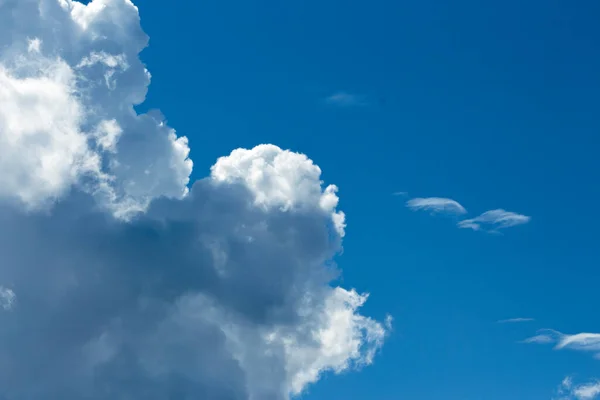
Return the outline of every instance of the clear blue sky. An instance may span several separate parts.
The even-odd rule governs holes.
[[[141,55],[154,77],[144,109],[159,107],[179,134],[189,136],[196,179],[205,176],[216,158],[234,149],[268,142],[306,154],[322,168],[325,181],[340,186],[341,209],[347,213],[348,226],[343,255],[338,258],[344,286],[372,293],[364,312],[382,319],[387,312],[395,317],[394,332],[372,366],[357,374],[329,377],[311,388],[304,399],[534,400],[550,399],[564,376],[573,375],[582,380],[600,377],[600,363],[589,354],[518,342],[536,334],[538,328],[551,328],[567,333],[600,332],[598,222],[600,218],[599,110],[600,104],[600,3],[591,1],[509,1],[495,2],[427,0],[408,2],[374,0],[369,2],[328,0],[280,1],[179,1],[174,4],[151,0],[137,4],[151,45]],[[412,211],[404,205],[412,197],[439,197],[455,199],[467,209],[469,218],[497,207],[532,217],[530,223],[504,229],[501,236],[456,227],[457,218]],[[498,319],[535,318],[529,322],[497,324]],[[397,191],[407,192],[407,196],[392,196]]]

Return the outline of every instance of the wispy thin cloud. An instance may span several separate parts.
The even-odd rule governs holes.
[[[436,197],[431,197],[427,198],[413,198],[406,202],[407,207],[414,211],[425,210],[435,213],[440,213],[458,215],[466,214],[467,210],[459,203],[453,199]]]
[[[513,212],[506,211],[502,209],[496,209],[494,210],[489,210],[474,218],[462,220],[457,224],[459,228],[469,228],[477,231],[486,229],[490,231],[496,231],[499,229],[507,228],[528,223],[530,221],[531,217]]]
[[[594,352],[600,352],[600,334],[596,333],[577,333],[579,334],[567,335],[561,335],[559,341],[556,346],[556,349],[571,349],[579,351]]]
[[[507,323],[513,323],[530,322],[536,320],[533,318],[512,318],[508,319],[504,319],[496,322],[502,324]]]
[[[342,91],[333,94],[325,98],[325,102],[328,104],[341,107],[345,107],[362,106],[367,105],[366,99],[362,96]]]
[[[401,196],[403,197],[408,195],[408,192],[404,191],[397,191],[392,193],[393,196]]]
[[[460,228],[467,228],[476,231],[483,231],[489,233],[500,234],[499,230],[528,223],[531,219],[531,217],[521,214],[500,209],[489,210],[475,217],[461,220],[456,224]],[[422,197],[410,199],[405,205],[413,211],[422,210],[430,211],[433,214],[445,213],[443,214],[462,215],[467,214],[467,209],[455,200],[449,198],[437,197],[431,197],[423,198]],[[520,318],[513,321],[505,321],[508,322],[526,322]],[[405,192],[397,192],[393,195],[405,195]]]
[[[554,397],[553,400],[596,400],[600,395],[600,380],[594,380],[587,383],[575,385],[571,376],[567,376],[558,387],[557,392],[557,397]]]
[[[600,358],[600,333],[590,333],[566,334],[550,329],[539,330],[537,335],[526,339],[521,342],[526,343],[548,344],[552,343],[555,344],[554,349],[559,350],[567,349],[584,352],[592,353],[595,358]]]
[[[552,336],[544,334],[539,334],[521,341],[521,343],[527,343],[544,344],[548,344],[553,343],[556,341],[555,340]]]

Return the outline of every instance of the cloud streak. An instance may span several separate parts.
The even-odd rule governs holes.
[[[459,203],[453,199],[436,197],[431,197],[427,198],[414,198],[409,200],[406,204],[408,208],[415,211],[423,210],[438,214],[461,215],[467,213],[467,210]]]
[[[367,101],[361,96],[353,94],[346,92],[341,91],[333,94],[325,98],[325,102],[330,105],[341,107],[352,107],[363,106],[367,105]]]
[[[303,392],[326,372],[340,373],[370,365],[392,327],[359,313],[369,295],[331,284],[339,273],[334,261],[340,251],[346,226],[335,185],[322,186],[320,168],[306,156],[271,145],[235,150],[216,161],[206,178],[189,184],[193,165],[187,139],[168,126],[159,111],[138,115],[133,108],[144,101],[151,77],[138,56],[149,40],[141,28],[138,8],[129,0],[94,0],[85,4],[70,0],[19,0],[0,2],[0,171],[0,302],[0,399],[23,400],[59,399],[72,400],[199,398],[218,400],[286,400]]]
[[[600,358],[600,334],[596,333],[589,333],[567,334],[562,333],[555,330],[547,329],[539,330],[537,335],[524,340],[523,343],[554,344],[554,350],[561,350],[566,349],[583,352],[592,353],[595,358]]]
[[[502,209],[495,209],[483,213],[475,218],[462,220],[456,225],[460,228],[468,228],[477,231],[482,230],[495,231],[528,223],[530,221],[531,217],[516,213],[506,211]]]
[[[530,322],[536,320],[533,318],[524,318],[520,317],[522,318],[517,318],[505,319],[497,321],[497,323],[503,324],[506,323],[513,323]]]

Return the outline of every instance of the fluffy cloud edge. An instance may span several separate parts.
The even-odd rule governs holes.
[[[570,376],[566,376],[557,389],[557,394],[552,400],[596,400],[600,395],[600,380],[591,380],[585,383],[575,384],[573,378]]]

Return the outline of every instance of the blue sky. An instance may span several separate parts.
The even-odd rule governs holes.
[[[151,38],[150,47],[141,54],[154,76],[146,105],[161,108],[173,126],[188,136],[197,171],[205,171],[215,158],[234,147],[270,143],[308,154],[322,169],[325,180],[340,186],[341,207],[347,214],[348,226],[343,255],[338,258],[345,284],[372,293],[365,310],[379,317],[389,312],[395,319],[395,329],[373,366],[359,373],[325,379],[310,390],[305,399],[356,398],[397,399],[550,399],[565,376],[573,375],[582,381],[600,376],[600,365],[591,355],[517,343],[545,327],[568,333],[599,332],[597,231],[600,166],[597,161],[600,70],[598,18],[600,5],[593,1],[576,2],[508,1],[494,4],[471,1],[355,2],[303,1],[186,2],[169,8],[153,0],[141,5],[142,24]],[[441,197],[455,199],[467,209],[469,218],[496,207],[532,216],[528,224],[505,229],[502,236],[456,228],[457,218],[411,211],[403,204],[411,197]],[[337,104],[325,100],[338,93],[356,97],[361,102]],[[520,317],[536,318],[531,322],[496,324],[497,320]],[[398,191],[407,192],[408,197],[391,195]]]
[[[71,0],[22,0],[0,4],[0,252],[8,261],[0,265],[0,347],[0,400],[143,398],[149,400],[193,396],[217,400],[286,400],[297,393],[301,399],[593,400],[600,397],[600,331],[598,285],[599,153],[600,3],[556,1],[453,2],[341,1],[156,1],[102,0],[81,3]],[[341,273],[332,282],[329,265],[333,257]]]

